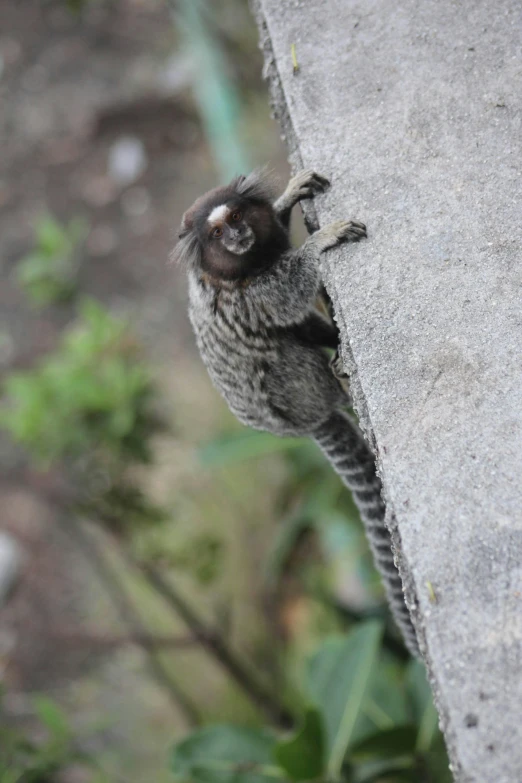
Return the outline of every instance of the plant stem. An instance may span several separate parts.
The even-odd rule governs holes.
[[[291,713],[271,690],[266,687],[234,653],[217,630],[208,627],[186,600],[182,597],[171,581],[166,579],[158,569],[148,563],[139,561],[121,540],[112,535],[111,539],[117,547],[119,553],[129,568],[139,570],[148,584],[187,625],[194,639],[214,658],[250,699],[267,717],[275,725],[282,728],[291,728],[295,723]],[[185,702],[184,707],[187,716],[192,713],[192,722],[198,725],[200,720],[196,710],[174,684],[149,647],[139,642],[140,637],[147,636],[148,632],[138,612],[123,590],[121,584],[91,536],[78,521],[71,523],[74,518],[74,500],[66,488],[47,487],[36,482],[36,488],[58,507],[58,517],[67,508],[69,512],[66,530],[75,537],[78,545],[93,564],[107,587],[122,616],[137,636],[137,641],[148,653],[149,665],[156,678],[163,683],[176,703]]]
[[[58,627],[49,629],[48,633],[58,641],[68,645],[92,645],[107,649],[115,648],[127,645],[137,645],[149,650],[168,649],[181,649],[193,646],[199,643],[194,637],[188,636],[175,637],[171,636],[162,636],[149,633],[142,633],[134,631],[128,634],[116,635],[96,629],[85,629],[73,630]]]
[[[168,694],[172,703],[176,708],[181,709],[188,723],[193,727],[201,726],[201,719],[197,708],[172,679],[159,660],[149,645],[143,642],[148,632],[142,621],[140,614],[122,587],[120,581],[100,551],[92,535],[87,532],[83,524],[75,519],[71,513],[67,520],[67,524],[62,523],[63,527],[75,541],[78,547],[88,559],[96,570],[101,580],[105,585],[124,622],[132,628],[136,638],[136,642],[147,654],[146,659],[152,676]],[[59,518],[62,513],[60,509],[58,513]]]
[[[215,659],[230,676],[275,725],[289,729],[294,723],[293,716],[272,692],[264,686],[233,652],[226,643],[218,631],[209,628],[201,619],[173,585],[171,581],[166,579],[156,568],[146,563],[132,562],[140,568],[148,583],[183,620],[187,625],[193,635],[200,643]],[[129,553],[125,551],[125,557]]]
[[[222,180],[225,181],[240,173],[246,173],[250,168],[247,151],[242,143],[238,132],[239,100],[233,81],[227,76],[228,69],[225,55],[221,48],[218,38],[209,28],[206,17],[213,4],[199,0],[166,0],[174,21],[180,30],[190,52],[194,69],[192,89],[206,137]]]

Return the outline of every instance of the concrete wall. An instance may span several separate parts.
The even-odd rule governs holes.
[[[462,0],[364,0],[254,0],[276,109],[287,138],[294,167],[313,167],[332,179],[333,188],[306,211],[311,226],[351,216],[367,222],[369,240],[330,253],[323,274],[337,310],[345,361],[352,372],[355,404],[376,454],[420,641],[429,670],[457,782],[518,783],[522,780],[522,219],[522,5],[514,0]],[[291,45],[295,44],[299,71],[294,73]]]

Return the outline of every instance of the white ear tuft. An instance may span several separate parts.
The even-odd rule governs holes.
[[[179,236],[179,241],[170,254],[169,259],[170,263],[178,263],[183,265],[195,267],[201,265],[201,248],[196,234],[187,225],[184,229],[182,224]]]

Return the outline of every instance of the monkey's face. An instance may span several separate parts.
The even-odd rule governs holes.
[[[242,204],[222,204],[214,207],[208,216],[206,224],[208,242],[213,251],[217,250],[218,244],[225,248],[228,252],[236,256],[241,256],[247,253],[255,245],[256,237],[254,231],[247,221]]]
[[[286,251],[290,246],[287,232],[276,219],[272,204],[274,197],[270,181],[261,172],[254,172],[246,177],[242,176],[236,178],[229,185],[216,188],[200,197],[183,216],[179,238],[173,257],[197,270],[201,270],[214,279],[231,281],[244,279],[259,274],[276,262],[282,252]]]

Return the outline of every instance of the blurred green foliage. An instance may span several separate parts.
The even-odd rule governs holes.
[[[156,391],[152,377],[125,320],[112,314],[99,304],[87,299],[80,303],[78,320],[66,331],[58,348],[35,368],[9,375],[4,382],[5,397],[0,413],[0,425],[9,432],[15,441],[24,446],[41,466],[62,465],[75,489],[76,498],[85,509],[97,514],[105,521],[117,525],[160,521],[164,518],[164,512],[153,504],[135,484],[128,474],[133,467],[150,463],[152,459],[151,438],[166,426],[154,409]]]
[[[15,269],[15,274],[18,285],[22,288],[35,306],[42,306],[70,300],[76,291],[76,278],[78,267],[78,255],[79,247],[86,234],[86,223],[77,217],[65,225],[60,224],[56,219],[49,215],[39,219],[36,225],[34,246],[30,253],[20,260]]]
[[[291,781],[326,780],[350,783],[399,783],[403,781],[418,783],[452,783],[442,738],[434,720],[436,716],[422,665],[413,660],[398,674],[395,666],[382,651],[382,625],[375,621],[360,623],[349,635],[327,638],[310,661],[303,686],[303,709],[297,729],[289,735],[278,734],[265,728],[257,729],[228,725],[215,725],[194,733],[174,747],[170,765],[179,783],[236,783],[260,783],[275,779]],[[396,684],[392,689],[383,688],[383,672]],[[429,721],[429,733],[424,729]]]
[[[344,569],[353,571],[368,596],[368,612],[373,614],[377,605],[382,604],[383,593],[379,577],[375,570],[357,509],[352,498],[317,447],[310,440],[293,438],[279,438],[267,433],[243,428],[220,435],[204,444],[199,453],[201,464],[208,470],[221,471],[226,467],[271,455],[285,458],[286,480],[277,500],[277,509],[280,516],[278,530],[271,547],[265,566],[267,581],[273,585],[283,576],[296,548],[304,536],[312,532],[317,538],[324,561],[328,564],[326,571],[332,575],[332,568],[337,562]],[[303,578],[309,577],[309,589],[324,600],[322,580],[323,573],[314,576],[303,574]]]
[[[84,300],[80,306],[79,319],[65,334],[58,349],[35,369],[13,374],[6,380],[5,387],[10,403],[2,412],[1,423],[42,463],[95,455],[107,462],[151,462],[150,435],[157,429],[158,421],[151,413],[150,405],[153,394],[153,385],[146,365],[140,361],[138,347],[129,332],[128,325],[123,319],[116,317],[92,300]]]
[[[211,585],[219,575],[222,569],[225,552],[225,545],[220,535],[209,532],[193,533],[190,539],[176,545],[168,547],[165,541],[153,542],[147,542],[145,549],[147,560],[154,561],[164,566],[178,570],[182,569],[187,572],[202,586]]]
[[[32,741],[24,731],[5,725],[2,713],[2,693],[0,689],[0,783],[51,783],[59,773],[75,764],[90,770],[89,779],[90,783],[102,783],[104,777],[96,768],[94,758],[77,749],[73,730],[68,717],[55,702],[44,696],[34,697],[32,705],[38,720],[40,734],[43,730],[46,737],[38,741]]]
[[[201,448],[202,464],[216,471],[249,458],[254,462],[270,453],[283,455],[289,472],[279,501],[280,527],[266,564],[266,577],[273,588],[286,578],[303,536],[312,531],[321,550],[322,566],[311,568],[301,561],[299,577],[304,590],[321,603],[323,618],[336,617],[339,629],[348,627],[348,633],[320,638],[316,652],[297,681],[298,696],[294,699],[298,728],[290,737],[272,733],[272,743],[266,741],[267,729],[248,734],[250,744],[245,742],[244,727],[220,726],[204,729],[175,746],[171,764],[177,778],[198,783],[226,783],[237,776],[245,783],[277,778],[287,780],[331,780],[349,783],[452,783],[448,759],[423,664],[409,658],[394,627],[385,604],[379,578],[374,568],[358,513],[352,499],[317,448],[308,441],[275,438],[264,433],[240,430],[218,437]],[[366,595],[366,604],[355,609],[336,596],[335,564],[344,572],[355,574]],[[295,671],[300,669],[299,659],[289,658],[285,675],[295,681]],[[380,620],[364,619],[380,615]]]
[[[194,64],[194,77],[192,81],[192,91],[199,110],[200,118],[222,180],[227,181],[234,175],[247,171],[251,168],[248,150],[242,142],[238,133],[238,127],[240,115],[240,101],[227,63],[226,56],[216,31],[213,14],[219,15],[221,9],[215,9],[205,0],[168,0],[175,22]]]

